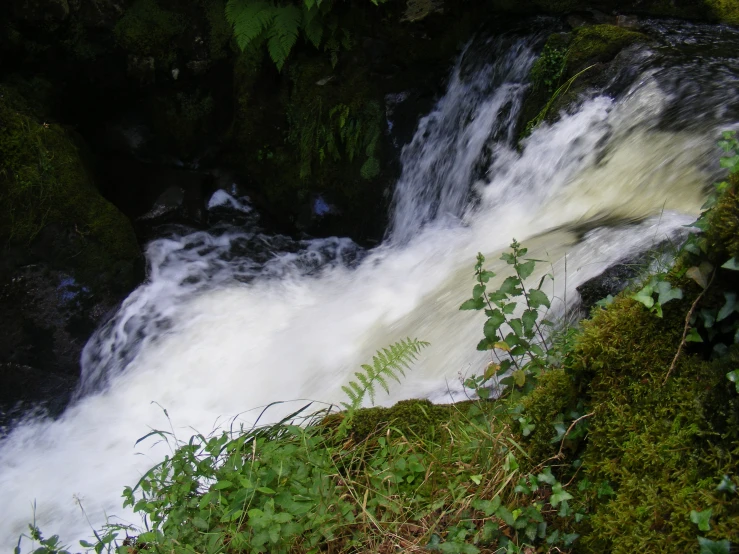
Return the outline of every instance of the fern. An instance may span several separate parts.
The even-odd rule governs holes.
[[[400,383],[400,377],[405,375],[405,371],[410,369],[410,363],[415,361],[421,350],[430,344],[416,339],[407,338],[377,352],[372,360],[372,365],[366,364],[362,365],[363,371],[354,373],[357,379],[350,381],[348,385],[341,388],[347,396],[348,402],[341,403],[351,416],[361,405],[367,395],[372,403],[374,404],[377,383],[389,394],[388,379],[392,379]]]
[[[324,44],[324,50],[330,54],[333,66],[337,64],[339,48],[350,49],[353,43],[351,36],[346,30],[342,30],[342,36],[340,40],[334,36],[339,28],[334,17],[328,18],[336,0],[296,0],[298,4],[293,3],[279,4],[272,0],[228,0],[225,9],[226,20],[232,26],[237,45],[242,51],[251,46],[260,46],[266,43],[270,57],[277,67],[281,70],[302,33],[306,40],[318,49]],[[369,0],[375,5],[386,0]]]

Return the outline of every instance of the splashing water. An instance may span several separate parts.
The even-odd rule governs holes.
[[[81,397],[57,421],[37,420],[20,424],[0,446],[0,488],[3,492],[0,543],[11,546],[32,516],[32,502],[37,501],[37,522],[47,534],[60,533],[67,541],[92,534],[74,499],[80,499],[95,526],[114,514],[122,521],[139,522],[120,506],[120,492],[165,455],[166,446],[133,445],[151,428],[169,429],[161,407],[165,407],[179,436],[188,436],[195,429],[206,433],[233,415],[252,422],[258,412],[244,412],[273,401],[308,398],[331,402],[341,398],[340,388],[352,371],[378,348],[410,335],[433,343],[407,379],[382,401],[388,404],[408,396],[448,401],[460,393],[458,374],[479,371],[486,355],[475,350],[483,320],[457,310],[471,288],[474,257],[478,250],[495,260],[513,237],[525,243],[534,257],[551,261],[556,277],[552,294],[569,303],[578,296],[574,288],[616,262],[685,232],[683,226],[695,218],[715,170],[713,140],[718,131],[732,123],[731,112],[717,104],[697,125],[678,124],[695,96],[675,88],[675,76],[692,67],[646,52],[647,66],[618,97],[593,94],[573,113],[535,131],[519,152],[512,143],[515,123],[533,56],[530,39],[497,43],[496,59],[477,73],[467,75],[456,65],[447,92],[432,113],[421,121],[414,140],[403,152],[404,171],[396,194],[391,241],[366,253],[344,238],[300,242],[227,227],[154,241],[149,247],[150,280],[130,296],[113,319],[97,332],[85,349]],[[739,62],[721,59],[726,71],[704,76],[725,93],[715,103],[736,96]]]

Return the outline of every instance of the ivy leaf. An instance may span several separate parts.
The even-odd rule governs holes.
[[[739,271],[739,258],[735,257],[729,260],[721,266],[723,268],[732,270]]]
[[[573,499],[574,497],[566,491],[562,487],[561,483],[555,483],[552,488],[552,494],[549,500],[551,505],[556,508],[559,504],[561,502]]]
[[[726,374],[727,379],[732,382],[735,383],[737,393],[739,393],[739,370],[734,370]]]
[[[728,540],[714,541],[702,537],[698,537],[698,541],[700,548],[700,554],[730,554],[730,543]]]
[[[736,307],[736,293],[730,292],[725,292],[724,294],[726,301],[724,305],[720,310],[716,319],[717,322],[721,321],[733,313]]]
[[[691,329],[687,336],[686,337],[685,341],[688,342],[693,342],[702,343],[703,341],[702,337],[701,337],[696,328],[691,328]]]
[[[739,165],[739,155],[735,155],[730,157],[722,157],[720,161],[720,167],[727,169],[732,173],[736,172]]]
[[[719,491],[735,493],[737,492],[737,487],[728,475],[724,475],[721,481],[717,487],[718,492]]]
[[[641,303],[648,308],[652,308],[654,304],[654,300],[652,296],[654,291],[653,287],[648,284],[635,294],[631,296],[631,298]]]
[[[660,281],[657,283],[656,290],[658,293],[658,302],[660,306],[661,306],[670,301],[676,299],[683,299],[683,291],[679,288],[673,287],[669,282],[665,281]]]
[[[708,286],[708,278],[713,268],[712,264],[708,262],[704,262],[699,266],[695,266],[690,268],[686,271],[686,275],[692,279],[704,289]]]
[[[542,291],[536,289],[529,291],[529,303],[532,309],[536,309],[543,306],[550,308],[550,301],[546,294]]]
[[[712,509],[709,509],[702,511],[691,510],[690,514],[690,518],[691,522],[697,525],[700,531],[709,531],[711,527],[710,524],[710,520],[712,513]]]

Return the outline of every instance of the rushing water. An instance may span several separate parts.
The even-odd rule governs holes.
[[[412,396],[447,402],[460,394],[459,375],[480,370],[486,355],[475,350],[483,320],[457,308],[471,291],[474,256],[480,250],[494,261],[514,236],[527,245],[534,257],[550,260],[556,276],[551,293],[561,300],[556,309],[577,298],[575,287],[620,260],[685,232],[684,226],[694,218],[717,167],[714,140],[719,131],[737,122],[732,108],[739,93],[739,62],[721,41],[738,41],[735,31],[662,22],[650,27],[662,44],[628,51],[602,93],[591,91],[578,108],[554,125],[538,128],[519,151],[513,141],[514,122],[521,103],[536,38],[493,41],[493,51],[463,71],[462,60],[452,72],[447,93],[420,123],[415,138],[403,151],[403,175],[396,191],[391,235],[385,245],[365,253],[344,238],[302,242],[261,234],[248,208],[221,195],[212,205],[239,207],[240,226],[221,224],[209,232],[160,239],[149,246],[150,280],[129,297],[116,316],[90,340],[83,357],[83,382],[77,402],[57,421],[35,420],[19,425],[0,447],[1,545],[12,545],[30,520],[35,499],[37,523],[49,534],[59,533],[68,540],[92,534],[76,502],[80,499],[92,523],[138,521],[120,506],[120,493],[167,452],[165,445],[134,444],[152,428],[169,429],[165,408],[179,437],[210,429],[236,415],[246,422],[255,418],[253,409],[273,401],[310,398],[330,402],[341,399],[340,385],[379,347],[410,335],[433,343],[409,377],[381,402],[388,403]]]

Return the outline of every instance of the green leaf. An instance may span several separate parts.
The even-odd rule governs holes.
[[[687,334],[686,338],[686,342],[694,342],[700,343],[704,342],[698,331],[696,328],[691,328],[689,333]]]
[[[718,315],[716,319],[717,322],[721,321],[726,318],[732,313],[733,313],[736,307],[736,293],[730,292],[724,292],[724,296],[726,301],[723,307],[719,311]]]
[[[723,268],[732,270],[737,271],[739,271],[739,259],[735,257],[729,260],[721,266]]]
[[[735,383],[736,388],[736,392],[739,393],[739,370],[734,370],[726,374],[726,378],[730,381],[734,383]]]
[[[506,278],[500,287],[499,291],[507,295],[512,296],[518,296],[522,294],[523,290],[519,286],[519,279],[516,277],[511,276],[511,277]]]
[[[484,293],[486,289],[485,285],[477,284],[473,287],[472,297],[473,300],[477,300],[481,298]]]
[[[701,511],[691,510],[690,514],[690,518],[691,522],[697,525],[700,531],[709,531],[711,527],[710,524],[710,520],[712,513],[712,509],[706,509],[708,510]]]
[[[652,296],[653,292],[653,288],[651,286],[647,285],[635,294],[631,296],[631,298],[641,303],[648,308],[652,308],[654,305],[654,300]]]
[[[667,281],[659,281],[655,287],[658,294],[658,302],[660,306],[674,299],[682,299],[683,297],[682,289],[674,287]]]
[[[715,541],[710,540],[703,537],[698,537],[698,541],[700,548],[700,554],[730,554],[730,541],[727,540]]]
[[[570,500],[574,498],[571,494],[564,490],[560,483],[555,483],[552,488],[552,494],[549,499],[550,503],[553,507],[557,507],[558,504],[563,501]]]
[[[529,291],[528,295],[529,303],[532,309],[536,309],[543,306],[550,308],[550,301],[546,294],[542,291],[535,289]]]
[[[480,297],[476,299],[471,299],[466,301],[460,306],[459,310],[479,310],[485,307],[485,303],[483,298]]]
[[[527,335],[533,334],[533,330],[536,322],[538,318],[538,313],[535,309],[526,310],[523,314],[521,318],[523,323],[524,329]]]
[[[483,329],[484,336],[489,340],[493,341],[497,341],[497,332],[506,319],[503,313],[497,309],[491,310],[491,315],[485,323]]]
[[[209,526],[205,520],[199,517],[194,517],[192,520],[193,525],[201,529],[208,529]]]
[[[471,475],[470,478],[476,485],[480,485],[483,477],[482,473],[478,475]]]
[[[500,506],[496,511],[495,515],[500,518],[509,526],[513,526],[515,523],[515,519],[512,512],[504,506]]]
[[[732,480],[728,475],[724,475],[721,481],[717,487],[717,491],[736,493],[737,491],[737,487]]]
[[[230,487],[234,484],[232,482],[227,480],[222,480],[224,481],[219,481],[213,485],[213,489],[218,490],[222,490]]]
[[[491,278],[495,277],[496,274],[494,272],[486,270],[482,270],[484,271],[481,271],[479,277],[482,282],[485,283],[489,282]]]
[[[525,280],[533,273],[535,266],[535,261],[531,260],[519,265],[517,269],[518,269],[518,273],[521,279],[521,280]]]

